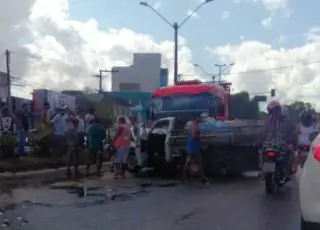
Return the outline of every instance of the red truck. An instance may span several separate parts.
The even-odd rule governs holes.
[[[228,109],[230,97],[230,83],[223,83],[219,84],[209,83],[203,83],[199,81],[189,81],[185,82],[181,82],[177,85],[159,88],[154,91],[152,95],[151,114],[152,120],[154,121],[146,139],[141,144],[141,153],[145,153],[146,164],[163,172],[168,172],[180,168],[185,156],[185,151],[188,121],[195,116],[205,117],[200,125],[201,137],[201,141],[203,145],[205,167],[208,173],[224,172],[232,175],[241,173],[245,171],[257,170],[259,167],[259,155],[255,144],[258,137],[263,135],[263,125],[251,121],[250,124],[246,121],[232,121],[228,120]]]

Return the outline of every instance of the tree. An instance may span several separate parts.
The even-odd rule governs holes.
[[[258,102],[251,100],[250,99],[248,92],[239,92],[241,93],[234,94],[230,96],[229,110],[230,118],[231,119],[258,119],[259,117],[259,109]]]
[[[312,104],[307,102],[300,101],[296,101],[292,103],[287,105],[286,106],[288,110],[288,114],[291,118],[293,121],[298,122],[300,121],[299,115],[300,117],[301,112],[308,109],[312,111],[316,114],[316,112]]]

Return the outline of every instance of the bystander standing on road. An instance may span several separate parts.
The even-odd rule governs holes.
[[[20,156],[24,156],[25,154],[25,148],[26,140],[29,128],[29,111],[27,105],[28,104],[23,104],[22,109],[22,111],[19,111],[17,114],[17,118],[19,121],[17,125],[17,132],[19,143],[19,145],[18,152]]]
[[[95,114],[95,110],[94,108],[90,108],[89,113],[88,112],[85,116],[85,125],[86,131],[87,133],[90,127],[91,127],[94,122]]]
[[[68,125],[67,120],[68,116],[66,113],[66,108],[59,108],[58,112],[51,121],[54,129],[52,145],[53,143],[53,151],[56,156],[60,156],[65,154],[67,149],[67,145],[65,136],[67,132],[68,128]]]
[[[86,131],[85,126],[85,117],[83,112],[81,111],[80,110],[77,116],[78,124],[77,132],[78,134],[80,148],[83,149],[84,145],[84,139]]]
[[[192,163],[195,161],[198,166],[198,167],[202,182],[207,183],[207,180],[204,173],[204,169],[202,159],[202,154],[201,152],[202,148],[200,140],[200,129],[199,125],[201,117],[196,117],[192,120],[187,140],[187,144],[186,148],[187,152],[186,160],[183,171],[183,181],[185,184],[188,180],[188,173],[191,162]]]
[[[103,141],[105,138],[106,134],[105,129],[98,118],[94,118],[94,122],[90,127],[87,133],[88,137],[88,157],[86,171],[86,177],[89,176],[90,169],[90,165],[96,163],[97,169],[97,176],[101,175],[102,158],[103,148]]]
[[[114,147],[116,148],[115,163],[116,172],[115,173],[115,178],[123,178],[125,177],[125,173],[127,166],[127,159],[130,147],[132,137],[132,133],[130,127],[126,122],[125,118],[121,116],[118,120],[118,126],[112,142]]]
[[[79,122],[77,118],[72,115],[68,117],[68,124],[69,122],[68,130],[66,134],[67,145],[68,149],[67,158],[68,156],[67,171],[67,177],[70,178],[71,176],[71,166],[73,163],[75,176],[77,179],[80,175],[78,168],[79,162],[79,138],[78,133],[77,131]]]

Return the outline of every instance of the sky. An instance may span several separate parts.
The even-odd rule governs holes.
[[[110,68],[115,65],[131,65],[133,52],[160,52],[163,57],[163,67],[169,68],[171,82],[173,69],[173,29],[151,10],[147,7],[141,6],[137,0],[58,0],[51,1],[43,0],[0,0],[0,27],[1,31],[0,42],[0,70],[5,70],[4,53],[6,49],[11,50],[12,75],[20,78],[13,82],[26,87],[14,87],[13,94],[20,96],[29,96],[32,87],[39,87],[57,90],[66,89],[80,89],[87,86],[96,88],[98,81],[92,76],[101,68]],[[245,90],[252,94],[269,92],[271,88],[275,88],[279,99],[285,103],[300,99],[316,104],[320,108],[320,43],[320,28],[319,17],[316,16],[320,7],[320,1],[276,0],[215,0],[204,5],[179,30],[179,73],[186,78],[198,77],[202,79],[208,79],[204,71],[193,65],[198,63],[208,74],[217,74],[216,64],[234,64],[224,70],[223,80],[232,81],[233,93]],[[148,4],[156,9],[171,22],[180,22],[202,2],[201,0],[148,0]],[[106,76],[104,83],[106,89],[110,88],[110,77]]]

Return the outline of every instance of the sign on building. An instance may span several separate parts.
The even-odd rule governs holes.
[[[72,111],[76,111],[76,98],[73,96],[67,95],[62,93],[51,91],[49,91],[47,95],[47,100],[49,103],[51,109],[59,109],[59,108],[63,109],[68,108],[72,110]]]

